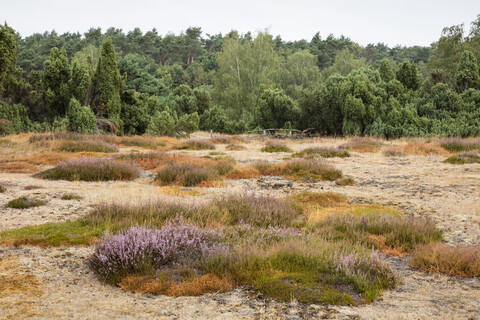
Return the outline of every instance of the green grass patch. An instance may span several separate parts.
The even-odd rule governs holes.
[[[166,145],[165,142],[161,141],[157,141],[153,138],[149,138],[137,136],[133,136],[135,137],[124,137],[120,139],[118,143],[125,146],[132,146],[149,149],[155,149],[159,147],[163,147]]]
[[[480,150],[480,142],[479,140],[475,140],[458,138],[449,138],[445,139],[440,140],[440,146],[444,148],[446,150],[452,152],[462,152],[476,150]]]
[[[341,186],[351,186],[356,185],[356,183],[354,179],[350,177],[345,177],[345,178],[335,181],[336,185]]]
[[[74,193],[70,193],[62,195],[60,199],[63,200],[80,200],[84,198],[79,195]]]
[[[463,165],[462,164],[480,163],[480,154],[476,153],[470,153],[463,153],[452,156],[443,161],[446,163]]]
[[[338,179],[343,177],[342,172],[332,166],[313,160],[306,160],[300,159],[298,160],[288,161],[282,169],[282,174],[288,176],[292,176],[296,178],[308,181],[327,180],[333,180]]]
[[[284,144],[279,142],[269,142],[266,146],[261,149],[262,152],[274,153],[281,152],[293,152],[293,150]]]
[[[42,200],[31,198],[24,196],[12,200],[7,203],[5,207],[19,209],[24,209],[41,206],[46,204],[46,202]]]

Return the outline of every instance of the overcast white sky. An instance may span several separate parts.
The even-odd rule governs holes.
[[[200,26],[204,33],[212,34],[220,32],[224,34],[234,29],[242,33],[267,29],[274,35],[280,34],[284,40],[310,39],[318,30],[323,38],[331,34],[337,36],[344,35],[363,45],[382,42],[391,46],[398,45],[428,45],[438,39],[443,27],[464,23],[467,33],[471,23],[480,12],[480,0],[439,0],[435,1],[411,0],[404,1],[382,0],[342,0],[332,1],[296,0],[242,0],[238,1],[218,0],[204,0],[200,1],[186,0],[155,1],[147,0],[50,0],[46,1],[34,0],[0,0],[0,22],[6,22],[23,36],[55,30],[59,33],[78,31],[82,34],[91,27],[101,27],[104,31],[111,26],[122,29],[126,32],[138,26],[143,32],[156,28],[161,35],[170,31],[177,34],[190,26]]]

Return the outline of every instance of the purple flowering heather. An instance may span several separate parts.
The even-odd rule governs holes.
[[[335,252],[332,260],[337,272],[341,272],[350,277],[355,277],[357,276],[365,280],[372,282],[379,280],[385,280],[392,285],[394,285],[399,282],[399,277],[396,271],[385,261],[380,258],[377,251],[372,250],[371,254],[366,256],[356,253],[344,254]]]
[[[93,271],[101,278],[108,282],[114,283],[127,274],[138,273],[155,270],[164,265],[169,264],[195,261],[210,254],[216,249],[215,234],[211,231],[200,229],[195,226],[178,222],[169,222],[160,229],[153,229],[141,227],[133,227],[119,232],[115,235],[106,233],[97,246],[89,264]]]

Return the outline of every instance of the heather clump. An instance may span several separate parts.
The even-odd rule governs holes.
[[[376,140],[368,137],[359,137],[351,139],[348,143],[339,146],[348,150],[358,152],[365,153],[369,153],[369,152],[373,153],[378,151],[383,145],[383,144],[380,140]]]
[[[212,168],[206,168],[198,166],[192,164],[182,163],[172,164],[159,170],[154,180],[159,184],[163,186],[170,185],[178,185],[187,187],[199,185],[201,182],[215,181],[220,179],[219,171]]]
[[[316,157],[329,158],[338,157],[342,158],[349,157],[350,155],[347,150],[343,147],[313,147],[302,150],[301,152],[295,154],[294,156],[301,157],[312,158]]]
[[[215,250],[214,233],[180,221],[166,223],[161,229],[154,229],[142,227],[133,227],[121,231],[114,235],[107,233],[97,245],[94,253],[89,262],[91,269],[104,281],[115,284],[129,274],[153,274],[157,270],[167,265],[192,263],[208,255]]]
[[[442,147],[446,150],[452,152],[460,152],[476,150],[480,150],[480,141],[478,140],[467,139],[457,138],[445,138],[447,139],[442,139],[440,142],[441,147]]]
[[[69,160],[64,162],[60,162],[56,167],[46,170],[35,175],[37,177],[50,180],[86,181],[99,181],[122,180],[133,180],[138,177],[139,173],[138,169],[128,164],[114,161],[110,159],[100,158],[81,158],[74,160]]]
[[[76,153],[79,152],[90,152],[111,153],[115,153],[119,151],[116,145],[100,141],[65,141],[58,149],[59,151]]]
[[[368,255],[357,252],[347,253],[348,254],[335,252],[332,261],[336,271],[339,272],[352,279],[357,287],[361,287],[366,284],[386,288],[393,287],[400,282],[399,276],[397,273],[386,261],[382,260],[377,251],[373,250],[369,255]],[[365,297],[367,301],[372,301],[376,296],[371,296],[371,292],[367,291]]]
[[[178,145],[174,146],[174,149],[179,150],[212,150],[216,149],[214,144],[207,140],[188,140]]]
[[[308,160],[300,159],[296,160],[288,161],[283,168],[282,172],[284,176],[291,176],[297,179],[310,180],[316,181],[319,180],[334,180],[342,177],[342,172],[330,165],[325,164],[315,160]]]
[[[8,202],[6,206],[10,208],[20,209],[24,209],[41,206],[46,204],[46,202],[42,200],[24,196],[12,200]]]
[[[260,150],[263,152],[275,153],[278,152],[292,152],[294,151],[283,143],[278,141],[270,141]]]
[[[464,153],[457,154],[450,157],[443,161],[446,163],[463,165],[462,164],[480,163],[480,153],[470,152],[462,152]]]

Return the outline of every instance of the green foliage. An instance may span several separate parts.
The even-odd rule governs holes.
[[[88,133],[94,133],[96,123],[96,119],[95,115],[89,106],[82,107],[78,101],[74,97],[70,101],[69,107],[66,115],[67,119],[67,130],[69,131],[81,133],[85,134]]]
[[[469,88],[480,89],[480,77],[478,64],[477,60],[471,51],[465,50],[462,54],[459,62],[457,66],[457,70],[455,74],[455,80],[458,91],[461,92],[468,90]]]
[[[0,119],[5,119],[11,124],[7,127],[13,126],[15,133],[25,132],[30,130],[32,124],[28,116],[27,109],[26,107],[20,104],[10,105],[0,100]]]
[[[396,75],[396,79],[402,83],[405,88],[410,89],[415,91],[419,88],[420,84],[420,77],[421,77],[418,73],[416,65],[408,61],[407,61],[400,64],[397,70]]]
[[[107,118],[120,124],[121,100],[121,94],[123,90],[123,81],[118,70],[116,57],[112,41],[111,39],[107,39],[102,44],[101,52],[94,78],[94,94],[92,102],[92,107],[96,112],[97,116]]]
[[[0,25],[0,94],[4,79],[9,71],[14,68],[17,57],[18,41],[16,36],[14,30],[5,23],[4,26]]]
[[[395,78],[395,75],[392,69],[392,65],[391,61],[387,59],[384,59],[380,61],[379,73],[382,80],[387,83],[391,81]]]
[[[25,196],[23,197],[17,198],[12,200],[7,203],[6,207],[10,208],[19,209],[25,209],[45,205],[46,202],[38,199],[29,198]]]
[[[173,118],[169,112],[165,110],[166,111],[158,112],[151,119],[146,130],[146,133],[151,135],[158,136],[171,136],[175,135],[175,122]]]
[[[300,111],[295,102],[280,89],[267,89],[260,93],[257,101],[255,113],[255,124],[263,128],[284,128],[288,122],[295,122],[299,119]]]
[[[13,134],[15,133],[15,129],[12,124],[8,120],[4,119],[0,119],[0,136],[4,136],[8,135]]]
[[[180,117],[175,127],[177,131],[182,131],[186,133],[188,135],[198,130],[199,126],[200,117],[198,116],[197,112],[195,112],[191,114],[185,114]]]
[[[71,72],[65,48],[59,49],[55,47],[51,51],[48,60],[45,61],[44,66],[43,79],[45,103],[51,118],[58,116],[65,116],[70,100],[70,89],[69,84],[71,76]]]
[[[81,64],[75,61],[72,63],[71,76],[69,86],[71,97],[81,102],[85,102],[87,97],[86,97],[91,81],[89,69],[87,65]]]

